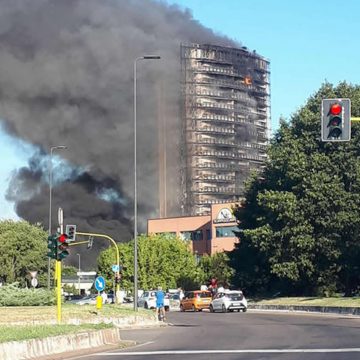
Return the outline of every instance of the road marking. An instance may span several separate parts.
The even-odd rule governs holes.
[[[142,343],[134,346],[131,348],[136,348],[151,344],[155,343],[153,342],[155,341],[149,341],[144,343]]]
[[[189,354],[193,355],[200,354],[227,354],[250,353],[341,353],[356,352],[360,352],[360,348],[340,348],[338,349],[255,349],[233,350],[185,350],[153,351],[131,352],[113,352],[97,353],[96,356],[128,356],[151,355],[178,355]]]

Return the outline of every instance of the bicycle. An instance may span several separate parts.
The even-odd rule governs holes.
[[[164,321],[165,319],[165,310],[164,306],[161,306],[156,308],[157,311],[158,321]]]

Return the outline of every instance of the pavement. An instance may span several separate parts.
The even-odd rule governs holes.
[[[46,358],[57,359],[62,359],[61,354],[66,354],[67,358],[72,352],[78,352],[80,349],[83,353],[106,348],[116,348],[136,345],[132,342],[121,339],[120,332],[121,329],[130,328],[134,329],[148,327],[167,326],[166,323],[159,322],[155,317],[151,319],[137,315],[125,318],[117,319],[107,319],[107,322],[112,322],[115,326],[115,328],[96,331],[86,331],[76,334],[64,335],[52,337],[15,342],[0,343],[0,360],[25,360]],[[312,306],[295,306],[273,305],[261,305],[249,304],[248,309],[267,311],[305,312],[320,313],[328,313],[360,316],[360,308],[352,307],[334,307]]]

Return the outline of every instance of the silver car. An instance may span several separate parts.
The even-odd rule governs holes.
[[[222,292],[218,292],[215,296],[211,302],[210,307],[210,312],[220,311],[221,312],[229,312],[238,311],[242,310],[243,312],[247,312],[247,301],[243,295],[242,291],[234,290],[225,290]]]
[[[94,305],[96,304],[96,300],[97,296],[96,294],[92,294],[87,296],[86,296],[80,299],[72,300],[71,300],[66,303],[71,303],[79,305]]]

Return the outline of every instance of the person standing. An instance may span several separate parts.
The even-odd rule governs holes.
[[[105,291],[104,290],[101,294],[102,299],[102,303],[105,304],[107,303],[108,297]]]

